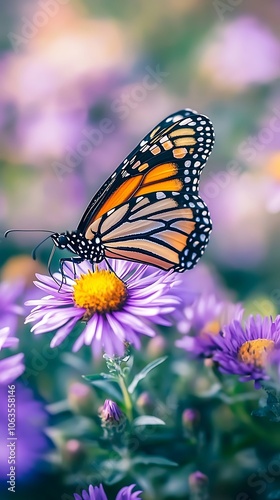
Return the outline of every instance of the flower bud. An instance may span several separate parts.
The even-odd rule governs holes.
[[[201,472],[199,471],[195,471],[195,472],[189,475],[188,481],[191,495],[190,498],[192,499],[196,499],[198,498],[202,500],[207,500],[208,496],[208,485],[209,481],[207,476]]]
[[[67,467],[74,468],[75,470],[76,467],[81,465],[81,462],[85,459],[86,455],[86,451],[85,447],[79,440],[75,439],[70,439],[72,440],[69,440],[65,443],[64,444],[62,448],[62,453],[63,465],[64,463]]]
[[[145,391],[141,393],[136,402],[137,405],[139,409],[143,410],[145,413],[150,414],[150,413],[154,408],[154,401],[149,392],[147,391]]]
[[[200,420],[200,413],[195,409],[188,408],[183,411],[182,416],[182,423],[185,428],[189,430],[194,430],[197,426]]]
[[[75,382],[71,384],[68,390],[68,401],[71,408],[74,412],[80,414],[84,415],[89,416],[93,415],[94,413],[95,400],[93,392],[90,386],[84,384],[79,382]]]
[[[124,428],[125,424],[126,418],[124,414],[119,407],[114,401],[107,399],[104,403],[100,410],[100,416],[102,424],[102,427],[106,428],[107,430],[112,429],[116,429],[114,430],[120,431]]]

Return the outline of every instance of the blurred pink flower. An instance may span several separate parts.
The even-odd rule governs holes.
[[[241,91],[254,84],[265,84],[279,77],[280,75],[280,44],[279,40],[262,21],[250,16],[242,16],[218,28],[213,34],[212,38],[207,39],[207,46],[204,46],[199,65],[199,71],[208,81],[218,88],[227,91]]]

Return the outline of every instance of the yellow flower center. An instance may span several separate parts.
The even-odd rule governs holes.
[[[87,310],[84,319],[87,319],[97,312],[101,314],[119,310],[124,303],[127,297],[127,290],[126,286],[115,274],[108,270],[97,270],[93,272],[90,271],[79,278],[75,280],[73,295],[74,301],[76,306]]]
[[[254,340],[248,341],[241,345],[238,353],[238,357],[239,361],[241,361],[246,364],[250,364],[255,366],[261,368],[265,366],[268,355],[274,348],[274,341],[265,339],[258,339]]]
[[[200,333],[201,336],[209,335],[218,335],[221,330],[221,326],[220,322],[216,319],[212,321],[209,321],[203,328]]]

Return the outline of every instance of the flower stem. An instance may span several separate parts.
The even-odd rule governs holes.
[[[131,398],[124,380],[124,377],[121,375],[119,375],[119,384],[122,391],[123,396],[126,410],[127,417],[129,421],[132,421],[133,416],[132,415],[132,411],[133,407]]]

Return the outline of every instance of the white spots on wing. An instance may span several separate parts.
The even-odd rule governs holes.
[[[166,119],[166,122],[171,122],[175,123],[183,118],[183,116],[181,115],[177,115],[173,116],[172,118],[172,116]]]
[[[180,124],[180,126],[183,126],[189,124],[192,120],[192,118],[187,118],[183,120]]]
[[[115,210],[115,208],[112,209],[107,212],[107,216],[111,215]]]
[[[191,162],[192,161],[189,160],[185,161],[184,165],[186,166],[184,167],[188,167],[187,168],[191,166]]]
[[[166,197],[165,193],[161,192],[157,192],[156,194],[156,198],[159,200],[166,198]]]
[[[140,147],[145,146],[148,142],[149,141],[143,140],[140,142]]]

